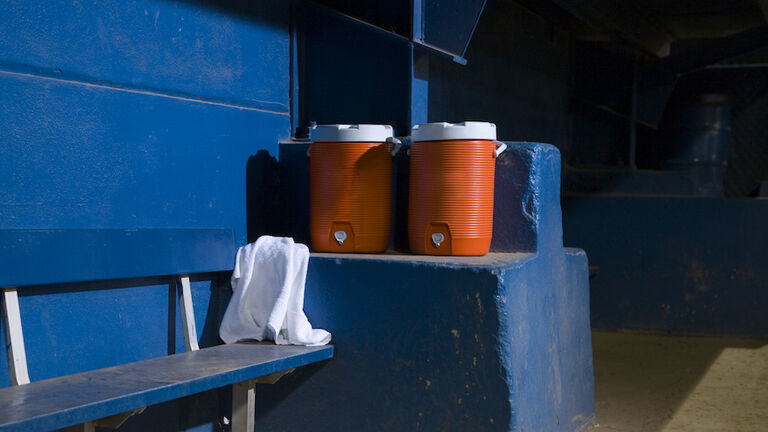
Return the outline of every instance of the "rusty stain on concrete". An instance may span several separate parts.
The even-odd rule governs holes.
[[[482,301],[480,298],[480,293],[478,292],[476,292],[477,309],[478,312],[481,313],[485,310],[484,309]]]

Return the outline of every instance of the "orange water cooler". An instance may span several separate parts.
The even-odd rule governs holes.
[[[317,125],[310,129],[311,146],[309,151],[310,163],[310,233],[313,250],[324,252],[342,252],[375,253],[386,251],[389,242],[391,221],[392,157],[399,147],[399,142],[393,138],[393,128],[388,125],[361,124],[357,125]]]
[[[489,253],[493,229],[495,159],[507,146],[496,140],[496,127],[493,123],[480,122],[416,124],[412,129],[409,190],[408,234],[411,252],[419,254],[479,256]]]

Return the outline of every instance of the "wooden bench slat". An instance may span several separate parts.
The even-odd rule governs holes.
[[[235,263],[234,230],[227,228],[182,228],[178,229],[84,229],[62,230],[0,230],[0,287],[34,285],[134,278],[180,274],[204,273],[231,270]]]
[[[65,427],[178,398],[320,361],[333,358],[333,346],[312,347],[275,345],[264,343],[239,343],[212,347],[197,351],[156,358],[32,383],[25,385],[0,389],[0,430],[14,431],[47,430]]]

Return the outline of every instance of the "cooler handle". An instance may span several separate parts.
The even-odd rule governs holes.
[[[507,145],[503,142],[494,140],[493,143],[495,144],[496,148],[494,152],[495,157],[499,157],[501,153],[502,153],[507,149]]]
[[[393,146],[391,152],[392,156],[395,156],[400,150],[402,146],[402,141],[397,138],[393,137],[387,137],[386,142],[391,144]]]
[[[388,137],[385,142],[392,144],[393,148],[391,152],[392,156],[394,156],[399,152],[402,147],[402,141],[394,137]],[[306,157],[311,157],[311,143],[306,152]]]

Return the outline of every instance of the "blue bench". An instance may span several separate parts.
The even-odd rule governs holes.
[[[8,350],[9,370],[13,386],[0,389],[0,430],[49,430],[74,426],[81,430],[94,430],[96,426],[117,426],[130,416],[151,405],[233,384],[232,431],[254,430],[254,387],[257,382],[272,383],[295,368],[332,358],[333,346],[314,347],[280,346],[264,343],[242,343],[198,349],[189,275],[232,270],[235,252],[233,231],[229,229],[94,229],[90,230],[0,230],[0,285],[3,291],[3,314]],[[29,286],[165,276],[180,286],[179,302],[187,352],[44,380],[29,382],[18,292]]]

